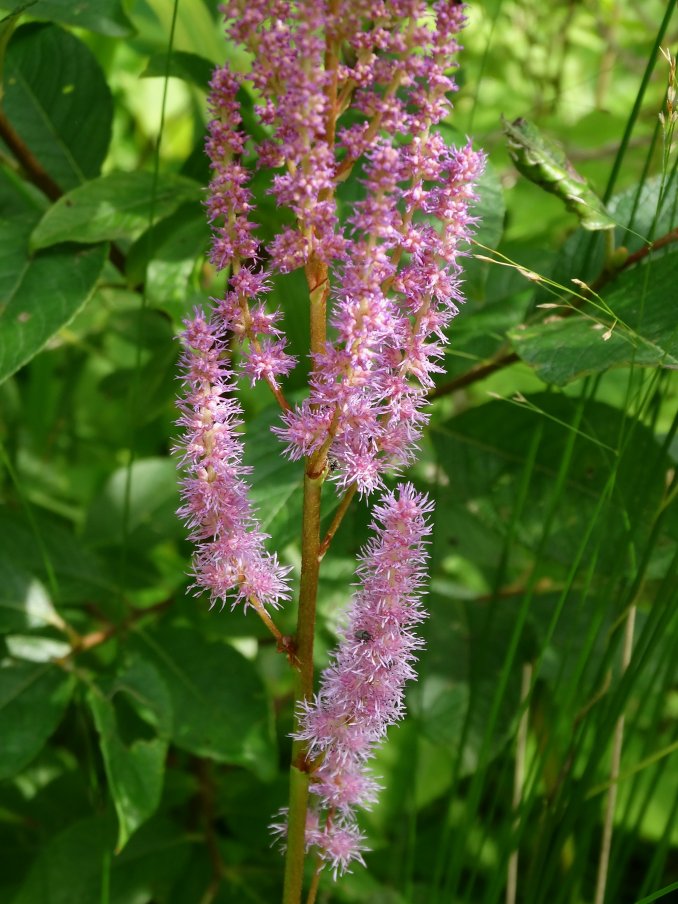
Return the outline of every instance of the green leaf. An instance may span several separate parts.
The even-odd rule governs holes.
[[[8,44],[15,28],[19,21],[21,12],[21,8],[11,10],[9,14],[3,18],[0,11],[0,100],[2,100],[3,92],[2,87],[4,64],[5,56]]]
[[[631,565],[627,557],[630,540],[637,544],[646,536],[661,503],[668,460],[662,457],[651,430],[637,424],[621,455],[617,454],[625,413],[604,403],[590,402],[583,409],[564,490],[546,541],[541,536],[563,450],[580,403],[563,395],[540,393],[527,397],[523,405],[494,400],[432,427],[431,436],[440,463],[450,483],[441,489],[437,508],[446,512],[444,521],[448,539],[455,535],[454,552],[474,562],[473,534],[463,520],[456,523],[460,530],[448,529],[448,522],[454,524],[459,508],[485,531],[503,539],[510,528],[510,514],[516,507],[526,452],[539,429],[541,435],[525,504],[514,535],[516,569],[524,567],[517,550],[531,551],[541,549],[542,565],[549,563],[557,570],[570,564],[579,553],[581,541],[589,527],[609,475],[615,469],[615,492],[609,503],[609,514],[597,522],[584,558],[597,553],[597,567],[603,572],[613,566],[620,578]],[[496,569],[496,561],[478,562],[492,580]]]
[[[16,514],[0,507],[0,535],[3,539],[3,552],[23,575],[31,575],[42,583],[51,586],[49,573],[46,567],[44,557],[49,561],[56,585],[53,601],[59,605],[94,599],[100,601],[109,600],[119,592],[114,581],[97,557],[67,528],[57,520],[34,510],[34,524],[40,536],[35,535],[34,527]]]
[[[20,368],[39,352],[55,333],[68,323],[90,298],[105,262],[106,250],[104,246],[90,249],[63,246],[32,256],[28,252],[29,237],[43,210],[43,199],[29,186],[23,184],[7,171],[0,169],[0,206],[4,215],[0,221],[0,382]]]
[[[170,174],[161,175],[155,185],[153,174],[139,171],[130,173],[116,172],[93,180],[59,199],[47,212],[33,233],[31,240],[33,248],[43,248],[65,241],[91,243],[124,238],[135,238],[148,228],[150,218],[161,219],[169,215],[185,202],[200,199],[202,187],[192,180]]]
[[[630,252],[637,251],[647,243],[669,232],[678,224],[678,179],[674,178],[665,186],[665,195],[660,199],[662,185],[661,176],[656,176],[647,180],[640,185],[634,185],[613,197],[607,206],[618,225],[615,231],[615,247],[624,247]],[[550,270],[536,264],[540,273],[547,272],[551,279],[562,286],[569,286],[572,277],[576,277],[590,284],[599,276],[605,264],[605,244],[603,236],[578,229],[569,237],[560,250]],[[552,290],[537,292],[537,303],[552,301]],[[673,253],[675,246],[668,245],[665,249],[653,251],[652,258],[658,258],[666,253]]]
[[[268,408],[248,424],[245,436],[245,464],[252,469],[250,498],[253,503],[262,528],[273,537],[277,548],[281,548],[299,534],[301,521],[303,480],[303,469],[299,467],[299,463],[291,462],[281,454],[281,445],[269,428],[280,421],[278,409]]]
[[[9,294],[0,296],[0,382],[21,368],[37,354],[58,331],[69,323],[91,297],[106,260],[106,247],[80,248],[72,246],[62,246],[16,262],[26,264]]]
[[[583,228],[593,231],[611,229],[616,225],[606,211],[603,203],[581,175],[576,172],[566,157],[562,148],[556,141],[544,135],[532,124],[522,118],[516,119],[512,124],[502,118],[503,126],[510,155],[517,169],[528,179],[563,200],[567,209],[576,214]]]
[[[170,693],[174,718],[172,740],[179,747],[201,756],[211,757],[218,761],[247,766],[264,779],[270,779],[275,772],[273,743],[269,720],[270,716],[264,688],[253,664],[225,642],[204,640],[196,630],[162,627],[152,631],[140,632],[133,649],[144,658],[152,662]],[[228,618],[228,612],[215,613],[214,618]]]
[[[176,51],[183,51],[204,56],[215,63],[222,64],[225,54],[225,45],[215,25],[214,19],[204,0],[182,0],[176,11],[176,22],[174,26],[174,47]],[[173,9],[165,0],[148,0],[143,4],[135,4],[130,14],[140,33],[159,48],[164,48],[167,44],[167,36],[172,29]],[[241,57],[243,52],[239,50]]]
[[[40,847],[38,854],[17,896],[12,899],[12,904],[90,904],[102,900],[103,871],[105,859],[110,856],[115,835],[112,818],[94,817],[71,825]]]
[[[42,582],[23,567],[5,549],[0,551],[0,633],[7,633],[48,626],[60,626],[61,621]]]
[[[440,582],[434,582],[428,604],[431,613],[430,626],[423,629],[427,651],[423,654],[420,670],[422,677],[418,693],[414,695],[418,703],[418,724],[424,737],[454,757],[461,756],[460,769],[462,775],[472,774],[477,768],[487,726],[517,608],[514,602],[502,600],[495,607],[492,618],[488,618],[486,606],[460,598],[454,587],[449,590]],[[495,756],[506,742],[519,698],[519,674],[513,672],[489,744],[490,755]],[[464,737],[463,726],[468,719],[468,728]]]
[[[186,300],[191,290],[191,279],[198,265],[202,265],[210,240],[209,230],[202,204],[188,204],[183,206],[174,214],[158,223],[142,234],[128,252],[126,272],[132,284],[144,282],[148,299],[163,309],[178,313],[180,318],[186,311]]]
[[[27,5],[26,12],[36,19],[55,21],[112,37],[124,37],[132,34],[132,26],[124,12],[122,0],[51,0],[36,0],[36,2]],[[4,2],[0,6],[0,10],[10,11],[13,7]]]
[[[666,886],[635,902],[635,904],[649,904],[664,897],[670,893],[670,892],[678,890],[678,882],[674,882],[667,886]]]
[[[675,176],[664,185],[660,175],[648,179],[639,185],[634,185],[613,197],[608,205],[610,212],[620,225],[615,236],[617,244],[623,243],[630,252],[638,250],[647,243],[671,231],[678,223],[678,180]],[[670,244],[665,252],[673,252]],[[653,256],[663,253],[654,251]]]
[[[193,84],[206,92],[214,67],[214,63],[204,57],[197,54],[184,51],[174,51],[169,56],[169,61],[166,53],[155,53],[149,60],[145,69],[140,76],[144,78],[169,76],[178,78]]]
[[[179,350],[176,343],[167,343],[164,347],[160,348],[140,367],[121,368],[103,378],[99,385],[100,392],[112,403],[125,404],[143,386],[143,404],[138,411],[135,420],[136,426],[141,427],[167,414],[168,410],[172,410],[172,403],[176,396],[176,364]]]
[[[114,691],[124,693],[140,717],[155,728],[159,736],[164,739],[171,737],[173,722],[172,699],[166,684],[156,667],[146,658],[130,653],[125,659],[115,678]]]
[[[603,294],[608,312],[587,302],[581,312],[566,318],[514,329],[509,332],[509,337],[520,358],[531,366],[543,381],[562,386],[585,375],[604,372],[612,368],[632,365],[674,368],[678,367],[678,329],[675,312],[676,255],[668,255],[623,272]]]
[[[168,744],[164,740],[157,738],[150,739],[138,738],[127,744],[120,737],[113,702],[96,687],[91,687],[87,698],[100,739],[100,743],[109,786],[118,817],[119,827],[117,852],[124,847],[131,836],[156,810],[160,801],[164,777],[164,767]]]
[[[128,468],[119,468],[113,473],[102,491],[93,501],[89,511],[86,532],[89,541],[93,546],[116,545],[123,539],[124,518],[126,517],[127,540],[135,546],[147,549],[171,535],[182,536],[183,532],[175,513],[179,503],[175,462],[167,458],[138,459],[132,466],[129,505],[129,509],[126,513]]]
[[[62,189],[67,190],[97,175],[107,152],[111,134],[113,107],[111,94],[98,63],[87,46],[73,35],[55,26],[39,25],[34,23],[18,29],[12,38],[6,54],[3,104],[5,113],[12,126],[43,168]]]
[[[57,727],[71,696],[75,683],[75,679],[56,666],[51,664],[6,661],[0,667],[0,736],[3,740],[0,746],[0,779],[14,775],[27,765],[39,752]]]
[[[281,550],[286,544],[299,539],[303,504],[303,469],[298,462],[291,462],[282,454],[280,442],[271,431],[271,427],[280,424],[280,410],[274,406],[270,406],[248,422],[244,436],[245,446],[244,463],[253,470],[249,495],[263,530],[271,536],[276,549]],[[341,497],[334,486],[329,483],[323,496],[322,517],[326,520],[339,504]]]
[[[479,245],[492,250],[499,245],[503,232],[506,210],[503,189],[497,172],[488,161],[476,188],[478,200],[471,205],[471,214],[479,219],[474,238]],[[485,297],[485,287],[491,270],[486,261],[476,260],[472,253],[462,260],[463,272],[463,294],[471,303]],[[487,253],[481,246],[474,249],[479,254]]]

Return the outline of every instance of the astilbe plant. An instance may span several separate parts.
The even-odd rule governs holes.
[[[196,586],[209,592],[211,600],[252,607],[264,621],[295,669],[297,702],[288,809],[272,829],[283,837],[286,850],[285,902],[300,900],[305,850],[313,849],[320,868],[325,862],[341,873],[365,848],[354,810],[372,803],[379,788],[365,764],[388,726],[403,716],[403,683],[415,676],[413,665],[420,642],[413,630],[424,615],[421,603],[430,503],[408,483],[386,492],[383,476],[412,463],[427,418],[426,401],[460,296],[460,262],[475,222],[468,209],[485,159],[469,145],[449,147],[435,128],[450,111],[451,69],[464,16],[462,4],[445,0],[431,5],[421,0],[339,0],[309,4],[275,0],[233,0],[223,6],[227,37],[250,53],[251,69],[246,75],[226,66],[213,72],[209,101],[211,117],[207,146],[213,172],[206,204],[213,231],[211,262],[229,275],[224,298],[214,299],[208,316],[197,310],[183,332],[184,397],[181,402],[183,516],[197,545],[194,568]],[[249,473],[243,464],[242,413],[233,393],[239,376],[268,384],[282,411],[275,431],[289,458],[304,461],[302,555],[297,636],[284,638],[269,613],[290,595],[289,572],[265,546],[265,539],[247,497]],[[365,497],[378,489],[383,495],[373,510],[373,537],[361,551],[357,573],[360,581],[338,646],[314,696],[313,643],[319,566],[356,492]],[[310,377],[307,398],[292,407],[284,395],[284,380],[295,364],[281,329],[281,314],[265,304],[274,278],[303,268],[310,295]],[[293,221],[267,243],[258,239],[257,212],[249,183],[257,167],[273,172],[271,191],[277,206],[291,212]],[[320,537],[320,494],[328,478],[342,497],[326,536]],[[243,127],[238,94],[248,82],[263,139],[255,142]],[[359,167],[362,196],[343,217],[336,197],[340,185]],[[229,363],[232,341],[238,342],[237,366]]]

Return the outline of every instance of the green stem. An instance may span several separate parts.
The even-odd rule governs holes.
[[[301,578],[296,641],[296,654],[299,665],[295,685],[295,732],[299,727],[299,705],[303,701],[311,698],[313,693],[313,649],[319,569],[320,527],[320,508],[322,477],[311,476],[318,464],[311,459],[307,463],[304,487]],[[309,777],[305,742],[294,740],[290,773],[290,788],[283,904],[300,904],[302,891],[305,849],[305,830],[308,795]]]
[[[607,796],[601,848],[598,866],[594,904],[604,904],[606,895],[615,811],[617,799],[625,722],[625,715],[623,709],[615,725],[610,773],[610,784]],[[629,610],[626,621],[621,667],[622,674],[628,670],[633,650],[633,644],[636,615],[636,606],[632,605]]]

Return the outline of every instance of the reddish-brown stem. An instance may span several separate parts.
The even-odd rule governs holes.
[[[357,484],[352,484],[346,492],[341,500],[326,534],[320,545],[318,555],[321,560],[325,555],[345,515],[348,510],[355,495],[357,488]]]
[[[273,621],[271,617],[262,604],[254,597],[250,597],[250,604],[257,613],[262,622],[275,639],[277,650],[285,654],[293,667],[297,669],[299,665],[296,653],[296,643],[293,638],[283,635]]]
[[[315,904],[319,885],[320,876],[323,864],[320,858],[316,857],[315,867],[308,893],[306,904]]]
[[[267,379],[266,381],[281,409],[285,411],[291,410],[291,407],[279,387],[271,380]]]
[[[619,272],[641,261],[654,251],[674,242],[678,241],[678,228],[675,228],[654,241],[631,254],[624,260],[619,268],[613,273],[614,277]],[[594,289],[599,287],[594,284]]]
[[[295,685],[295,700],[297,704],[295,715],[295,731],[299,728],[299,704],[311,698],[313,693],[313,651],[319,570],[320,520],[320,509],[322,478],[310,477],[307,471],[304,482],[301,577],[296,642],[296,652],[299,665]],[[290,788],[283,903],[288,904],[300,904],[303,884],[303,871],[305,848],[305,831],[308,800],[309,777],[305,741],[294,740],[292,750],[292,760],[290,770]]]
[[[54,201],[61,197],[62,191],[58,185],[44,169],[35,157],[29,148],[15,130],[3,111],[0,108],[0,136],[8,147],[23,169],[30,182],[40,189],[49,199]]]

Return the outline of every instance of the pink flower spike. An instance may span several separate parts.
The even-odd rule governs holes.
[[[194,561],[195,586],[209,591],[212,606],[220,599],[222,607],[228,596],[247,607],[254,601],[265,606],[276,607],[289,596],[288,568],[280,565],[276,556],[264,550],[265,539],[247,496],[249,487],[244,478],[249,470],[243,463],[243,446],[240,434],[242,412],[238,403],[230,394],[232,375],[224,359],[224,336],[215,324],[207,320],[201,310],[195,310],[192,320],[186,321],[183,337],[184,349],[181,361],[184,372],[185,397],[179,402],[181,416],[177,422],[186,430],[177,448],[181,453],[180,464],[184,472],[181,482],[182,507],[178,511],[190,530],[189,537],[197,543]]]
[[[355,807],[370,807],[375,800],[378,787],[364,766],[389,727],[404,716],[404,683],[416,676],[412,665],[423,642],[411,630],[424,616],[421,601],[427,556],[426,539],[431,530],[428,519],[433,507],[425,495],[416,492],[411,484],[399,485],[395,492],[386,492],[373,511],[373,535],[359,555],[358,573],[361,583],[348,612],[347,625],[323,675],[317,697],[304,705],[296,738],[307,742],[309,760],[319,760],[311,775],[310,793],[315,796],[319,828],[307,833],[307,843],[317,846],[321,857],[331,863],[335,872],[345,872],[352,860],[362,861],[363,840],[355,822]],[[332,814],[341,813],[338,821]]]

